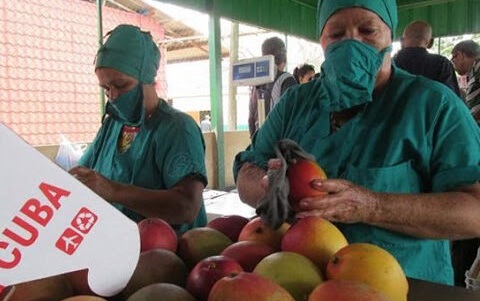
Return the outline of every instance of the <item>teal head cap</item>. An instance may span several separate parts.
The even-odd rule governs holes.
[[[107,34],[108,38],[97,52],[95,65],[95,69],[102,67],[106,67],[115,69],[138,80],[142,83],[147,84],[153,84],[156,76],[159,65],[160,55],[159,49],[153,40],[151,34],[143,31],[138,27],[132,25],[122,24],[117,27]]]
[[[353,7],[358,7],[367,9],[377,14],[391,30],[393,40],[398,20],[397,13],[397,6],[395,0],[319,0],[317,8],[317,33],[320,38],[320,36],[328,19],[336,12],[341,9]]]

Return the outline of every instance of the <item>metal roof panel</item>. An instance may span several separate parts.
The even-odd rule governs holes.
[[[226,18],[286,33],[316,41],[316,6],[317,0],[199,0],[156,0],[190,8],[207,13],[212,12]],[[405,25],[414,20],[421,19],[430,23],[436,36],[445,36],[480,32],[480,0],[397,0],[399,12],[399,25],[397,31],[397,37],[402,32]]]

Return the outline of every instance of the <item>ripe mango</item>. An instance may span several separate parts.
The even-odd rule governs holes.
[[[368,285],[389,297],[393,301],[406,301],[408,292],[408,281],[401,267],[396,258],[383,248],[369,243],[352,243],[339,250],[330,260],[327,265],[326,272],[327,279],[335,279],[357,281],[362,282]]]
[[[290,190],[289,195],[289,202],[293,211],[299,211],[298,206],[299,201],[305,197],[309,197],[325,195],[327,193],[311,187],[312,181],[316,179],[326,179],[327,177],[323,169],[314,161],[303,159],[297,159],[289,163],[286,174],[289,182],[289,186]]]

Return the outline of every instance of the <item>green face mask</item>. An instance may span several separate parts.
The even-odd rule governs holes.
[[[390,51],[391,47],[389,47],[380,52],[372,46],[355,40],[347,40],[334,43],[327,47],[325,55],[325,61],[322,65],[321,78],[323,82],[323,87],[331,104],[331,111],[336,112],[340,111],[372,101],[372,96],[377,74],[382,64],[385,53]]]
[[[144,118],[143,99],[143,90],[142,85],[140,82],[138,85],[126,93],[118,97],[114,100],[108,100],[106,108],[106,113],[113,118],[131,126],[138,126]]]

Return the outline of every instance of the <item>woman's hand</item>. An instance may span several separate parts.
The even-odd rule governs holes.
[[[104,199],[108,201],[112,201],[115,189],[115,183],[111,181],[105,177],[91,169],[81,166],[77,166],[68,171],[69,173]]]
[[[300,211],[295,215],[299,218],[313,215],[322,217],[330,221],[348,223],[368,223],[376,212],[379,201],[379,194],[373,192],[346,180],[334,179],[327,179],[323,180],[315,180],[311,183],[314,188],[328,193],[327,195],[301,199],[299,205]]]

